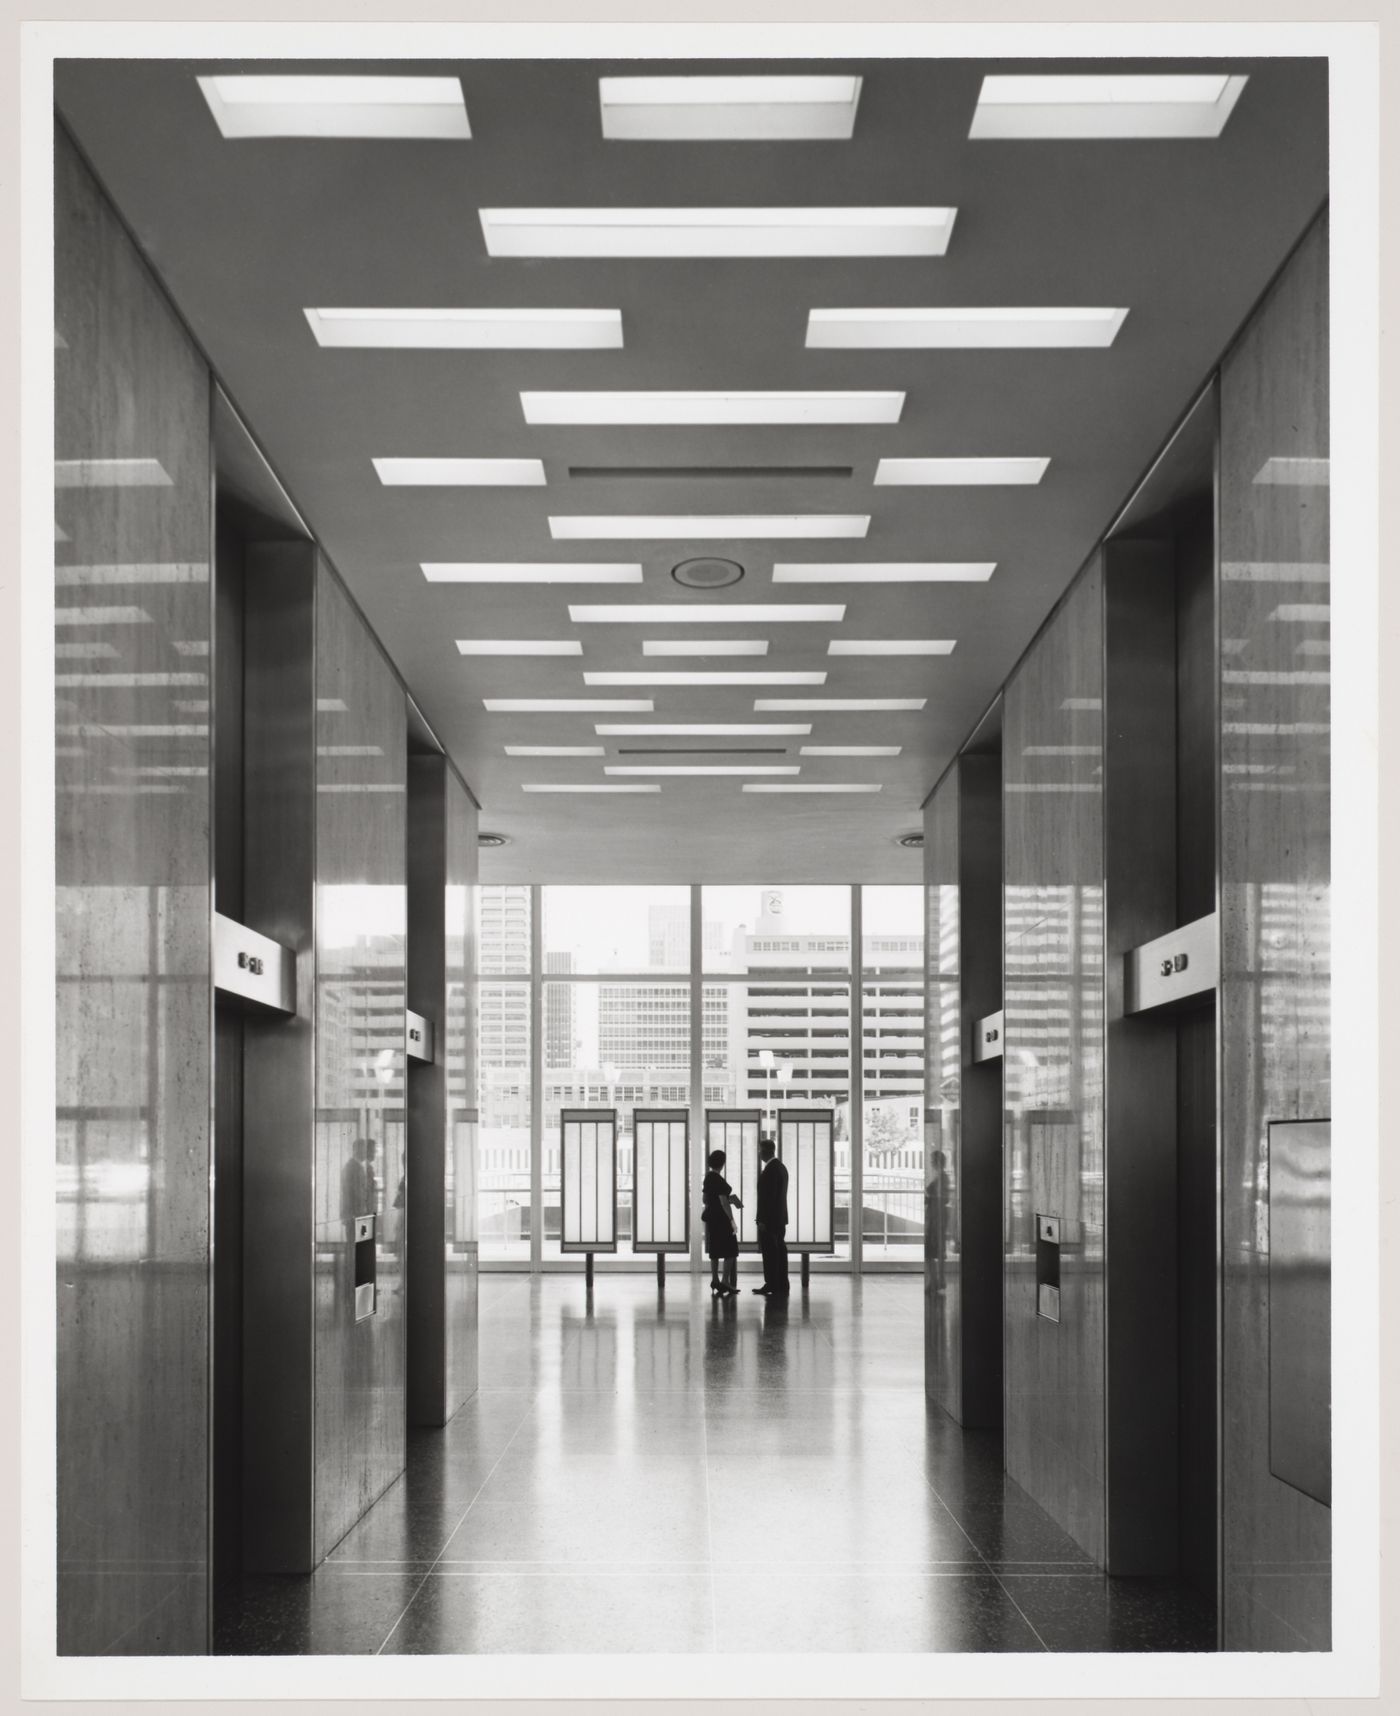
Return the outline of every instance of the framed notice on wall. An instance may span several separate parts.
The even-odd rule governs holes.
[[[817,1254],[834,1254],[834,1113],[831,1109],[787,1108],[778,1111],[778,1155],[789,1171],[787,1243],[788,1249]]]
[[[689,1114],[687,1109],[636,1109],[633,1116],[634,1173],[633,1252],[640,1253],[686,1252],[689,1248]]]
[[[566,1109],[561,1112],[561,1253],[609,1253],[617,1251],[617,1113],[615,1109]]]

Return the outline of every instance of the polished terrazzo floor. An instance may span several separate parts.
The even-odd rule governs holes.
[[[1211,1617],[1196,1595],[1163,1581],[1108,1581],[1001,1469],[1000,1435],[963,1431],[923,1399],[923,1283],[913,1276],[814,1277],[809,1296],[771,1305],[745,1290],[738,1302],[712,1302],[706,1279],[673,1276],[661,1301],[652,1277],[599,1275],[589,1308],[579,1276],[482,1278],[480,1390],[444,1430],[411,1433],[408,1470],[309,1578],[247,1578],[218,1605],[217,1648],[225,1653],[601,1653],[1182,1651],[1210,1649]]]

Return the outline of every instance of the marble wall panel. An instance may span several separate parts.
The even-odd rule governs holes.
[[[208,1388],[212,999],[210,957],[209,647],[212,634],[209,373],[63,130],[55,138],[55,506],[57,1202],[57,1650],[74,1654],[199,1653],[208,1643]]]
[[[406,1450],[404,1241],[406,1200],[404,1011],[406,946],[406,707],[403,689],[337,579],[322,564],[316,584],[316,1104],[314,1150],[315,1557],[320,1560],[403,1470]],[[377,1289],[374,1314],[355,1321],[353,1217],[375,1216]]]
[[[1005,1440],[1007,1469],[1092,1557],[1104,1556],[1104,1210],[1103,819],[1101,761],[1103,742],[1102,570],[1095,561],[1078,579],[1017,670],[1005,691],[1003,733],[1005,920]],[[1035,1216],[1056,1215],[1061,1222],[1060,1321],[1037,1316]]]
[[[1268,1404],[1269,1123],[1330,1115],[1330,743],[1328,437],[1328,234],[1325,214],[1310,230],[1222,366],[1220,467],[1222,779],[1221,786],[1221,1064],[1223,1103],[1223,1548],[1222,1643],[1225,1649],[1326,1649],[1330,1640],[1330,1509],[1270,1473]]]

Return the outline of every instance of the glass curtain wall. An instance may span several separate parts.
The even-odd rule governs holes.
[[[925,1217],[924,1067],[924,901],[920,887],[867,886],[862,889],[863,1217],[863,1255],[868,1259],[922,1259]]]
[[[772,1131],[781,1107],[816,1106],[834,1111],[837,1266],[868,1264],[916,1265],[922,1258],[924,1216],[923,915],[921,886],[819,886],[630,887],[502,885],[480,888],[481,1005],[479,1011],[481,1098],[480,1204],[483,1263],[575,1267],[560,1251],[560,1112],[568,1108],[604,1107],[618,1110],[618,1261],[632,1261],[633,1111],[651,1107],[689,1108],[692,1096],[692,1023],[697,1012],[701,1068],[697,1107],[757,1107]],[[698,903],[699,946],[691,947],[691,912]],[[853,912],[861,906],[860,947],[853,949]],[[853,1061],[853,1012],[862,1054]]]

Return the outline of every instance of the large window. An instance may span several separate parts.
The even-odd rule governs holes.
[[[482,1261],[530,1261],[531,1170],[531,1047],[532,1043],[531,984],[487,983],[481,985],[478,1014],[479,1087],[478,1176],[479,1253]]]
[[[617,1109],[618,1256],[631,1255],[634,1168],[633,1115],[636,1108],[687,1108],[690,1100],[690,990],[688,984],[546,980],[541,993],[544,1036],[543,1126],[541,1131],[543,1259],[559,1259],[561,1198],[560,1117],[562,1109],[600,1107]]]
[[[916,886],[866,886],[862,891],[862,950],[863,1140],[863,1254],[873,1261],[922,1258],[925,1226],[925,1144],[924,893]]]
[[[703,997],[705,1106],[762,1109],[762,1131],[776,1137],[778,1112],[785,1107],[829,1107],[834,1115],[836,1222],[836,1256],[848,1259],[852,1176],[850,983],[825,976],[803,983],[761,981],[706,983]]]
[[[543,887],[543,946],[546,974],[664,973],[687,974],[689,969],[689,888],[682,886],[550,886]]]
[[[848,970],[851,962],[850,889],[845,886],[744,886],[709,886],[702,888],[703,966],[706,973],[790,971],[797,972],[821,969]]]
[[[834,1125],[837,1259],[850,1260],[856,1236],[870,1264],[916,1264],[922,1256],[925,1195],[923,891],[919,886],[866,886],[860,890],[861,945],[852,948],[854,889],[845,885],[720,887],[482,886],[479,1032],[481,1079],[480,1183],[481,1255],[489,1264],[576,1263],[560,1251],[560,1114],[566,1108],[608,1107],[618,1110],[618,1258],[633,1258],[634,1111],[652,1108],[758,1108],[771,1132],[783,1107],[830,1108]],[[702,936],[693,972],[690,926],[697,891]],[[692,1022],[699,1026],[701,1065],[691,1065]],[[698,1185],[691,1186],[692,1221],[698,1206]]]

